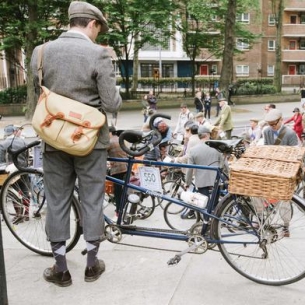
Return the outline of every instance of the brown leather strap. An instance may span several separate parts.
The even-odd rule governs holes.
[[[280,133],[276,139],[274,143],[274,145],[280,145],[281,142],[284,135],[285,135],[285,130],[286,132],[285,128],[283,128]]]
[[[43,59],[42,61],[43,55],[43,51],[44,47],[46,44],[46,43],[42,45],[41,45],[38,50],[37,63],[38,74],[39,80],[39,86],[43,85],[42,84],[43,76]]]

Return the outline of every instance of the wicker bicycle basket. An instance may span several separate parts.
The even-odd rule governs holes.
[[[261,146],[248,149],[242,157],[230,165],[229,193],[257,197],[262,197],[283,200],[290,200],[300,179],[301,171],[301,161],[304,157],[305,151],[303,148],[297,147],[275,146]]]

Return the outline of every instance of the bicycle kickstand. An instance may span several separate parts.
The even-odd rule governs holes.
[[[182,251],[177,254],[166,263],[170,266],[172,266],[177,264],[181,261],[181,257],[186,254],[196,249],[202,245],[205,241],[206,240],[203,240],[197,243],[194,243],[193,245]]]

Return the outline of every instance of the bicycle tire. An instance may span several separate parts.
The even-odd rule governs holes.
[[[305,258],[304,254],[305,248],[305,207],[301,198],[295,194],[290,201],[279,201],[266,207],[261,198],[229,195],[217,208],[215,214],[219,219],[212,220],[212,233],[218,242],[218,246],[221,253],[224,258],[231,267],[240,274],[248,279],[261,284],[276,286],[291,284],[305,277]]]
[[[194,212],[194,218],[186,219],[182,219],[181,217],[182,213],[186,211],[187,209],[186,207],[180,206],[174,203],[169,202],[166,206],[165,206],[163,215],[166,223],[171,229],[175,230],[184,231],[188,231],[192,228],[194,224],[200,221],[200,215],[198,212]]]
[[[10,231],[17,240],[28,249],[43,256],[53,256],[50,244],[45,231],[46,215],[46,210],[47,204],[44,193],[43,173],[39,171],[34,172],[30,171],[17,171],[9,175],[2,187],[0,195],[1,201],[1,207],[4,220]],[[71,237],[66,244],[66,251],[69,252],[77,243],[81,234],[81,229],[79,225],[79,212],[77,208],[77,199],[73,196],[71,207],[71,217],[70,221],[71,233]]]
[[[172,198],[178,198],[178,196],[184,189],[181,182],[181,180],[180,178],[176,180],[170,180],[163,183],[162,187],[163,191],[163,195],[166,195]],[[164,210],[167,205],[170,202],[162,199],[163,198],[158,198],[158,203],[161,207]],[[180,211],[178,210],[175,211],[178,213],[180,213],[183,211],[184,207],[180,207]]]

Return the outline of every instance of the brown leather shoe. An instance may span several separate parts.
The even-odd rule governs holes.
[[[62,287],[66,287],[71,285],[72,283],[72,281],[70,273],[68,270],[61,272],[56,272],[55,270],[55,266],[54,266],[44,270],[43,276],[46,281],[53,283],[58,286]]]
[[[85,272],[85,281],[88,282],[92,282],[98,279],[105,270],[105,264],[103,260],[97,260],[95,265],[92,267],[86,267]]]

